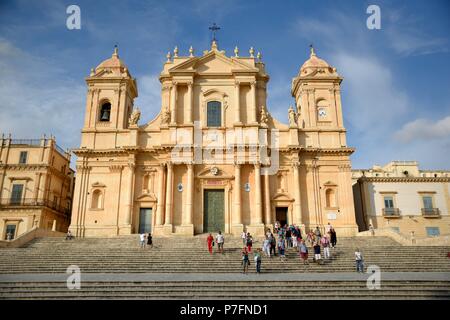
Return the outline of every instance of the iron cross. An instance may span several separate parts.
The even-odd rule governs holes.
[[[220,27],[217,26],[216,23],[212,23],[214,24],[210,27],[209,28],[212,32],[213,33],[213,37],[212,41],[216,41],[216,33],[219,29],[220,31]]]

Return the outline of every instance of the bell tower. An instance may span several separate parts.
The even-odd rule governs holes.
[[[293,79],[292,83],[291,94],[295,99],[297,107],[298,125],[305,133],[302,143],[304,147],[325,148],[337,148],[346,147],[346,131],[344,127],[343,121],[340,91],[340,84],[342,79],[338,74],[335,68],[331,66],[325,61],[318,58],[311,44],[310,58],[302,65],[297,76]]]
[[[88,89],[86,103],[86,110],[84,124],[82,131],[82,136],[81,147],[93,149],[98,148],[115,148],[117,139],[102,139],[103,142],[101,146],[96,144],[96,135],[101,134],[104,136],[107,133],[112,135],[112,137],[122,130],[127,129],[129,119],[133,109],[134,100],[138,95],[136,80],[132,77],[123,61],[119,58],[117,45],[115,46],[114,51],[111,57],[103,62],[94,69],[91,69],[90,76],[86,78]]]

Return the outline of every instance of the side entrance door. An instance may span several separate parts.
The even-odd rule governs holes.
[[[153,208],[140,208],[139,230],[139,234],[144,233],[151,233],[152,210],[152,209]]]

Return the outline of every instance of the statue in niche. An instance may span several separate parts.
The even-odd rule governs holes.
[[[129,125],[132,126],[136,126],[140,118],[141,113],[138,107],[137,107],[135,108],[134,108],[129,120]]]
[[[169,124],[171,115],[170,114],[170,110],[169,112],[168,107],[165,107],[163,111],[162,112],[161,120],[161,124]]]

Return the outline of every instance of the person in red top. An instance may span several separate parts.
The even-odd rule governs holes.
[[[208,237],[207,236],[207,241],[208,249],[211,255],[213,253],[212,248],[214,238],[213,237],[210,233]]]

